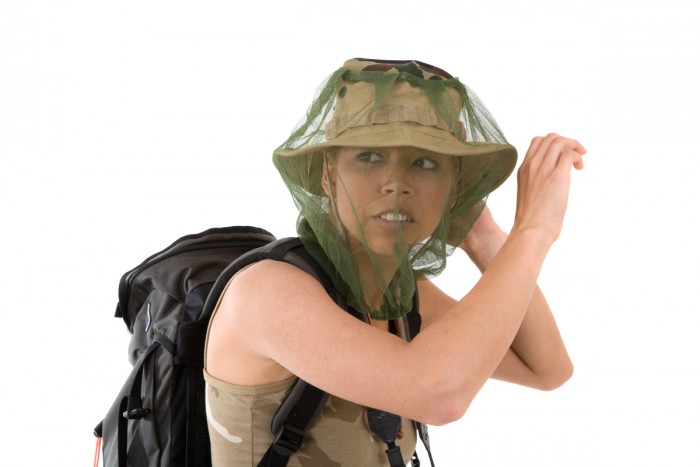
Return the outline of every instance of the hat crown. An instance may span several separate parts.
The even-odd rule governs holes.
[[[453,79],[452,75],[439,68],[417,60],[383,60],[360,58],[355,58],[346,61],[343,65],[345,69],[356,71],[377,72],[398,74],[401,73],[409,74],[421,79],[430,80]]]
[[[460,111],[462,107],[462,99],[458,90],[458,80],[442,70],[418,61],[382,61],[362,59],[353,59],[345,62],[343,67],[347,70],[335,84],[335,100],[332,118],[325,127],[325,136],[328,141],[335,139],[348,129],[403,122],[450,131],[457,140],[464,141],[466,137],[465,127],[460,122]]]

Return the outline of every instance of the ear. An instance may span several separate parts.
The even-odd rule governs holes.
[[[451,211],[456,207],[459,195],[463,187],[462,185],[463,183],[461,175],[461,171],[463,170],[463,161],[460,157],[455,157],[453,163],[453,169],[450,182],[452,186],[448,195],[451,199],[449,207]]]
[[[324,162],[322,172],[322,187],[324,191],[329,198],[333,198],[335,192],[336,176],[336,170],[328,155],[324,155]]]

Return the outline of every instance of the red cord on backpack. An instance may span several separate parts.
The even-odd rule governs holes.
[[[99,467],[100,456],[101,444],[102,439],[101,437],[97,437],[96,442],[96,447],[94,459],[94,467]]]

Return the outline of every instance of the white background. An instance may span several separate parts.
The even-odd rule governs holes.
[[[588,149],[585,171],[574,173],[569,212],[562,236],[550,253],[539,282],[552,304],[576,367],[574,378],[558,391],[546,393],[490,381],[461,421],[431,431],[437,466],[700,466],[700,364],[698,360],[698,210],[699,192],[700,16],[695,1],[402,1],[185,2],[181,1],[8,1],[0,4],[0,212],[1,216],[0,323],[3,358],[1,465],[91,466],[94,444],[92,430],[105,414],[130,367],[127,360],[128,335],[122,322],[112,317],[121,274],[180,236],[215,226],[246,224],[265,226],[279,236],[292,235],[296,212],[271,163],[271,153],[303,115],[319,82],[349,57],[417,59],[445,68],[473,88],[490,109],[522,158],[531,137],[552,131],[578,138]],[[440,283],[454,294],[466,292],[477,276],[463,256],[455,256]],[[514,211],[515,178],[489,199],[496,218],[507,230]]]

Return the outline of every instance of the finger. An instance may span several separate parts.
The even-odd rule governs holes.
[[[581,156],[586,153],[586,149],[577,140],[556,135],[552,135],[551,143],[547,146],[547,153],[543,156],[545,161],[544,164],[552,169],[559,165],[562,156],[567,155],[565,163],[570,167],[573,163],[575,167],[580,165]]]
[[[562,168],[566,170],[570,170],[572,166],[579,170],[583,168],[583,159],[581,154],[575,150],[571,149],[564,149],[558,159],[557,168]]]
[[[555,168],[562,150],[565,146],[565,138],[555,133],[550,133],[545,138],[544,142],[539,148],[542,164],[551,170]]]
[[[550,170],[554,169],[556,167],[559,156],[562,150],[570,146],[574,147],[576,144],[571,140],[555,133],[548,133],[541,141],[531,159],[531,163],[535,166],[539,166],[543,165]]]
[[[577,141],[577,145],[573,150],[577,152],[579,156],[574,162],[574,168],[578,170],[582,170],[584,167],[584,161],[582,156],[586,154],[587,153],[587,149]]]
[[[575,152],[579,157],[582,156],[588,152],[584,146],[576,140],[572,139],[568,139],[568,140],[564,147],[567,151],[568,150]]]
[[[538,151],[541,145],[545,138],[539,136],[533,138],[527,151],[523,161],[523,164],[533,158]]]
[[[587,149],[578,141],[574,139],[569,139],[571,143],[572,144],[568,147],[571,149],[575,151],[581,155],[583,155],[587,153]]]

